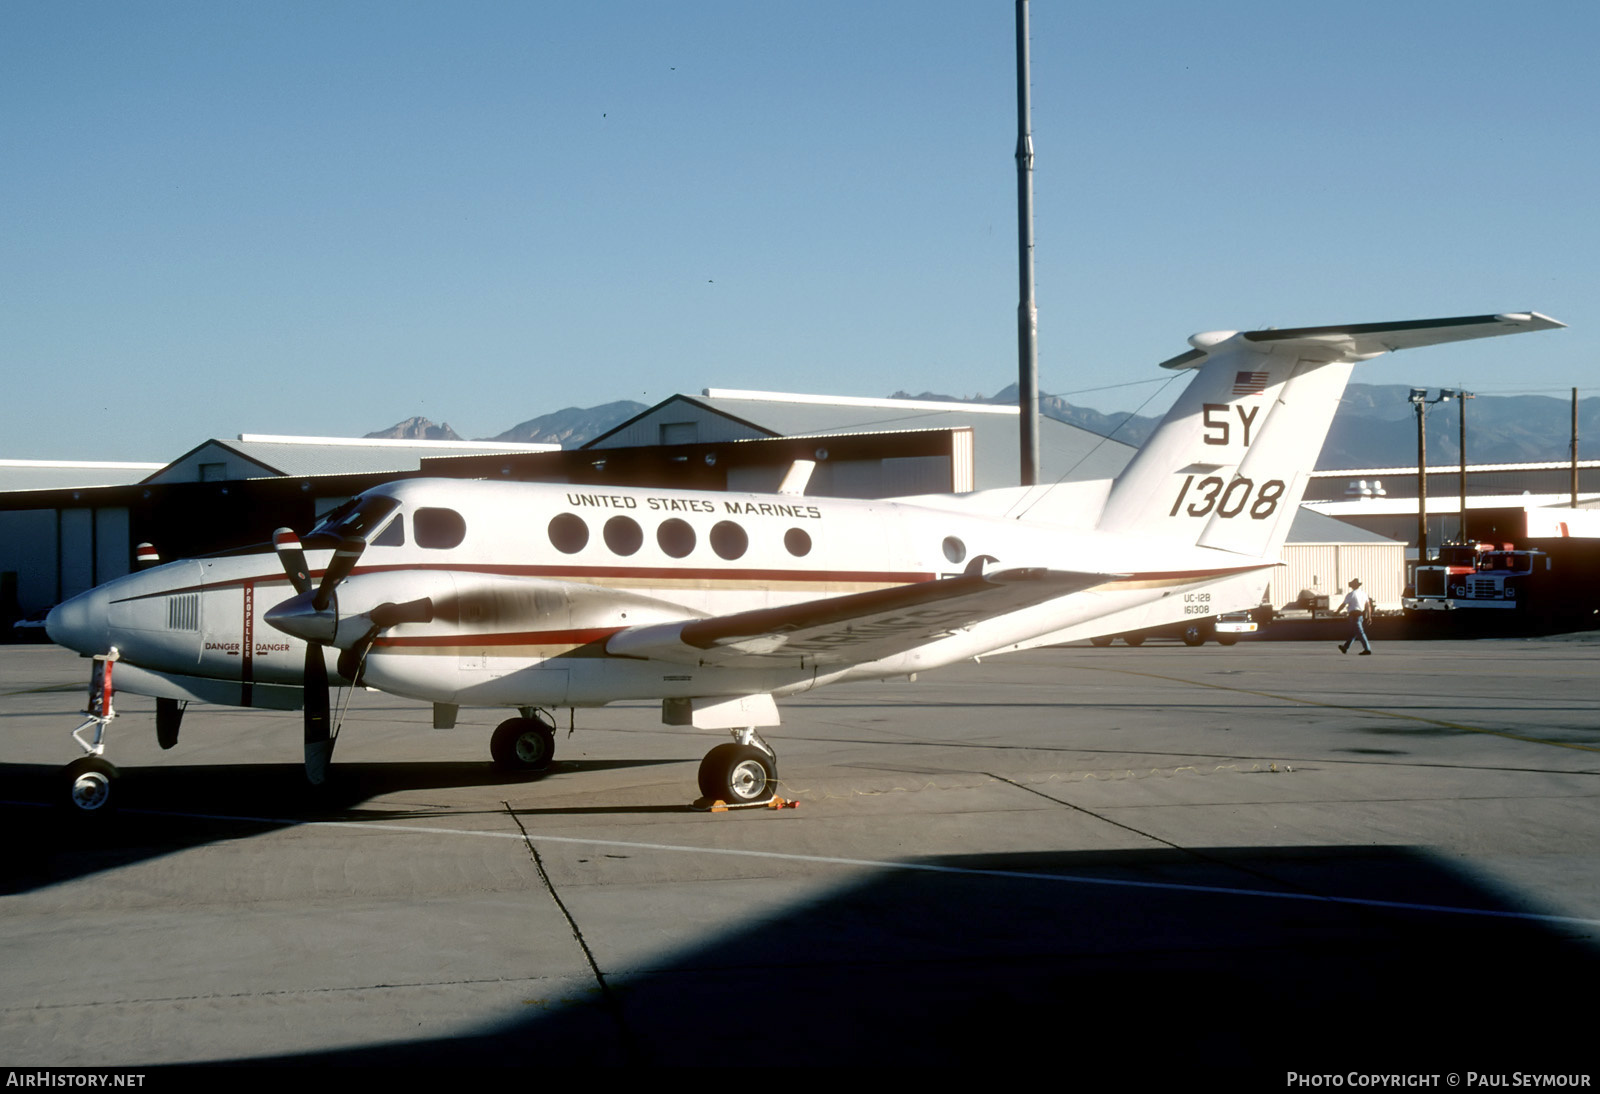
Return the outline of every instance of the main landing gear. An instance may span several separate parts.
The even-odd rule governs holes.
[[[713,747],[703,758],[698,770],[698,785],[704,800],[721,802],[733,807],[763,804],[776,796],[777,767],[775,750],[752,727],[732,731],[735,741]],[[532,707],[519,709],[520,716],[507,719],[498,726],[491,737],[490,750],[495,766],[505,772],[524,775],[539,775],[549,770],[554,759],[555,731],[553,724]]]
[[[765,802],[775,796],[777,772],[775,752],[752,727],[733,731],[736,742],[719,745],[709,751],[700,764],[698,775],[699,789],[705,799],[722,801],[731,806],[752,805]]]
[[[509,719],[499,725],[491,738],[490,749],[495,766],[504,771],[527,774],[539,774],[548,770],[554,758],[554,726],[529,710],[521,717]]]

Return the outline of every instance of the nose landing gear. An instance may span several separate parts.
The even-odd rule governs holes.
[[[71,735],[87,754],[64,768],[57,803],[75,817],[97,818],[111,813],[116,805],[115,783],[118,776],[117,768],[103,758],[105,731],[115,716],[113,701],[112,667],[119,658],[118,650],[113,646],[107,654],[95,656],[85,720]],[[85,733],[93,727],[93,740],[85,739]]]
[[[86,756],[66,766],[63,771],[64,790],[61,803],[76,815],[91,816],[110,811],[114,803],[113,787],[118,774],[114,766],[99,756]]]

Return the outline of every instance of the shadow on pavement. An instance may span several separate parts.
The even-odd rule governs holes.
[[[1591,923],[1461,914],[1440,907],[1529,914],[1513,899],[1426,852],[1404,847],[1239,849],[1104,854],[1042,853],[925,860],[926,870],[886,869],[763,922],[732,922],[716,944],[662,957],[649,968],[608,972],[606,987],[470,1037],[394,1044],[251,1063],[469,1067],[544,1064],[721,1066],[740,1074],[784,1064],[978,1065],[985,1082],[1109,1080],[1117,1090],[1202,1072],[1222,1072],[1282,1089],[1287,1071],[1330,1073],[1588,1069],[1594,1060],[1588,1004],[1564,1001],[1561,984],[1584,988],[1600,970]],[[1329,902],[1318,893],[1412,907]]]

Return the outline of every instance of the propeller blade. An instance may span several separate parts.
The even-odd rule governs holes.
[[[329,728],[330,700],[327,671],[322,644],[313,642],[307,644],[304,672],[304,751],[307,779],[314,785],[320,785],[325,781],[333,746]]]
[[[296,593],[305,593],[310,587],[309,572],[304,552],[296,535],[291,528],[283,527],[276,530],[273,535],[273,545]]]
[[[325,611],[331,601],[334,590],[351,572],[367,546],[366,541],[360,537],[349,537],[340,541],[311,602],[317,612]]]

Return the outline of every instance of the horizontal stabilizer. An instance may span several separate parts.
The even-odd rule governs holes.
[[[1102,584],[1121,575],[1020,568],[927,582],[692,621],[636,627],[615,634],[606,643],[607,652],[616,656],[663,660],[679,664],[754,667],[789,664],[809,667],[854,664],[893,655],[992,617]]]
[[[1420,320],[1237,332],[1226,331],[1197,334],[1189,339],[1194,349],[1162,363],[1162,367],[1173,369],[1199,368],[1213,349],[1237,336],[1260,352],[1293,351],[1307,359],[1358,361],[1399,350],[1521,332],[1565,328],[1565,324],[1536,312],[1525,312]]]
[[[1561,323],[1535,312],[1527,312],[1304,328],[1206,332],[1190,337],[1191,351],[1164,363],[1167,368],[1198,370],[1189,385],[1111,487],[1097,527],[1103,532],[1196,545],[1254,558],[1275,558],[1279,553],[1355,363],[1396,350],[1561,327]]]

